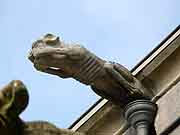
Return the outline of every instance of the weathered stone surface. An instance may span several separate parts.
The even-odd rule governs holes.
[[[158,134],[162,133],[165,129],[172,125],[174,121],[176,121],[179,117],[180,119],[180,99],[179,101],[180,95],[180,81],[178,84],[173,87],[172,88],[169,92],[160,99],[157,101],[158,107],[158,112],[157,117],[155,123],[155,125],[157,133]]]
[[[35,68],[40,71],[51,74],[56,75],[62,78],[69,78],[71,77],[87,85],[90,85],[94,92],[103,97],[110,100],[115,103],[120,105],[125,104],[132,100],[144,97],[148,98],[153,95],[149,91],[144,88],[140,81],[135,78],[126,68],[121,65],[116,63],[108,62],[98,57],[89,51],[85,48],[79,45],[75,44],[67,44],[59,40],[59,38],[51,34],[47,34],[42,38],[34,42],[30,53],[29,58],[34,65]]]
[[[52,124],[47,122],[41,121],[25,122],[20,119],[19,114],[27,107],[29,98],[27,90],[25,86],[21,81],[17,80],[11,82],[0,91],[0,134],[5,135],[85,135],[82,133],[74,132],[68,129],[62,129],[58,128]]]

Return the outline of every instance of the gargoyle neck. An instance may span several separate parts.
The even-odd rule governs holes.
[[[92,54],[92,55],[87,56],[82,62],[82,63],[79,69],[73,76],[75,79],[87,85],[88,85],[92,84],[101,73],[103,69],[102,68],[103,63],[104,65],[103,61]]]

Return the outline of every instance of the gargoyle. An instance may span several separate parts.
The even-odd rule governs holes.
[[[0,134],[5,135],[85,135],[82,133],[80,133],[72,131],[68,129],[62,129],[58,128],[52,124],[49,123],[44,121],[38,121],[26,122],[22,120],[19,116],[21,112],[23,112],[26,107],[27,107],[29,98],[27,90],[23,83],[20,81],[16,80],[11,82],[0,91]]]
[[[119,64],[111,62],[108,62],[98,57],[94,54],[89,51],[84,47],[78,44],[68,44],[63,42],[59,40],[59,38],[52,34],[46,34],[46,35],[33,43],[31,53],[30,51],[29,57],[35,68],[40,71],[54,75],[56,75],[62,78],[69,78],[71,77],[87,85],[90,85],[93,90],[99,95],[104,98],[108,99],[116,104],[120,104],[121,105],[126,104],[130,101],[136,99],[143,98],[147,98],[152,95],[148,90],[144,88],[140,81],[133,76],[126,68]]]

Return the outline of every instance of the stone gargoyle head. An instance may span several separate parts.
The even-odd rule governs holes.
[[[82,61],[86,59],[86,53],[89,51],[84,48],[84,47],[77,45],[72,46],[63,42],[60,41],[59,38],[54,35],[50,34],[46,34],[45,36],[39,39],[33,43],[32,48],[32,49],[29,54],[29,58],[34,64],[35,68],[41,71],[56,75],[60,76],[62,78],[67,78],[73,76],[79,69],[79,61]]]
[[[15,81],[12,81],[7,85],[5,87],[1,89],[0,94],[0,133],[7,135],[17,134],[17,132],[19,132],[18,126],[21,122],[20,117],[19,119],[19,114],[22,113],[27,106],[28,104],[29,98],[27,90],[25,86],[22,82],[18,80],[13,80]]]

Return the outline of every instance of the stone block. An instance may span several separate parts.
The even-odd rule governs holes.
[[[178,119],[180,118],[180,82],[179,82],[168,91],[162,98],[157,101],[158,107],[158,111],[157,116],[155,122],[155,127],[158,135],[160,134],[169,127]],[[175,135],[174,133],[173,135]]]

